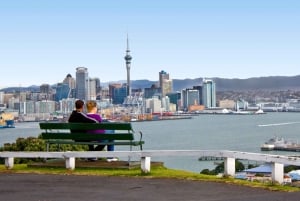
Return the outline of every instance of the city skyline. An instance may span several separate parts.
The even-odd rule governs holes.
[[[160,1],[143,2],[137,1],[111,2],[103,1],[47,1],[39,2],[28,0],[1,1],[0,8],[0,20],[1,24],[0,41],[0,57],[1,73],[0,88],[21,86],[40,85],[45,83],[54,84],[62,81],[69,72],[75,78],[75,68],[82,66],[88,68],[90,77],[98,77],[102,82],[126,80],[126,67],[124,63],[124,54],[126,50],[126,38],[128,33],[130,41],[130,53],[133,58],[130,71],[131,80],[147,79],[157,82],[159,71],[164,70],[170,73],[172,79],[179,79],[205,77],[238,78],[243,79],[252,77],[271,76],[291,76],[300,75],[299,66],[300,40],[298,36],[300,31],[298,24],[300,17],[300,2],[291,0],[284,1],[259,1],[243,2],[231,0],[227,1]]]

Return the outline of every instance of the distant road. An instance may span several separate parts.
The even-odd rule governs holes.
[[[250,201],[299,201],[300,197],[300,192],[293,193],[279,192],[274,192],[266,190],[222,183],[183,180],[169,179],[149,179],[129,177],[84,176],[64,175],[49,175],[27,174],[10,174],[0,173],[0,200],[3,201],[95,201],[99,200],[114,201],[133,201],[137,200],[150,201],[164,201],[168,200],[175,201]]]

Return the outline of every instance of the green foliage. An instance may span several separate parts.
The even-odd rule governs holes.
[[[200,174],[211,175],[216,175],[218,174],[214,171],[216,170],[203,169],[200,173]]]
[[[13,143],[5,143],[3,147],[0,147],[0,151],[46,151],[46,144],[44,140],[39,137],[38,138],[34,137],[29,137],[27,138],[19,138]],[[49,151],[84,151],[88,150],[88,146],[84,145],[59,145],[53,144],[49,146]],[[15,163],[18,164],[23,163],[27,163],[32,161],[37,162],[37,161],[41,161],[44,159],[31,159],[19,158],[15,158]],[[4,163],[4,159],[0,159],[0,162]]]
[[[284,173],[287,173],[293,170],[298,170],[299,168],[299,166],[289,165],[290,166],[285,166],[284,169]]]
[[[212,175],[216,175],[220,173],[223,173],[224,171],[224,162],[220,163],[220,164],[216,166],[214,170],[211,170],[205,169],[200,172],[202,174]],[[238,160],[236,160],[235,163],[235,170],[236,172],[240,172],[244,170],[245,168],[244,164],[242,163]]]

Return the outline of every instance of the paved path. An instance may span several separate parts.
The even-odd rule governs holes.
[[[293,193],[279,192],[274,192],[260,189],[221,183],[180,180],[168,179],[149,179],[129,177],[84,176],[64,175],[48,175],[26,174],[8,174],[0,173],[0,201],[95,201],[99,200],[112,201],[136,201],[140,200],[147,201],[164,201],[168,200],[175,201],[256,201],[300,201],[300,192]]]

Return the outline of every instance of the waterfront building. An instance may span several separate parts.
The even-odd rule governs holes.
[[[35,113],[54,113],[55,111],[55,101],[49,101],[43,100],[45,101],[41,101],[35,102],[35,109],[36,109]]]
[[[295,111],[299,112],[300,110],[300,100],[298,99],[288,99],[287,102],[286,110],[288,111],[292,111],[297,112]]]
[[[89,93],[88,93],[89,95],[88,99],[91,100],[96,100],[97,96],[97,90],[100,86],[99,82],[100,84],[100,82],[98,78],[91,78],[93,79],[89,79]]]
[[[229,109],[233,110],[235,107],[235,101],[233,100],[226,99],[224,100],[220,100],[219,103],[219,107],[225,109]]]
[[[152,98],[154,96],[162,97],[161,96],[161,88],[156,86],[156,85],[153,84],[150,88],[145,88],[144,91],[144,97],[145,99]]]
[[[154,96],[155,97],[150,98],[152,99],[147,99],[146,102],[146,112],[149,113],[158,113],[162,112],[161,101],[159,98]]]
[[[183,89],[181,94],[182,100],[182,105],[183,109],[187,111],[189,107],[189,106],[194,105],[199,105],[199,90],[195,89]]]
[[[171,93],[172,91],[173,85],[172,87],[173,83],[172,80],[170,78],[169,74],[163,70],[159,72],[159,86],[161,89],[162,97],[165,97],[167,93]]]
[[[75,89],[76,87],[76,80],[70,75],[72,74],[68,74],[66,77],[65,79],[64,77],[63,83],[68,85],[70,89]]]
[[[166,111],[170,111],[170,100],[168,96],[166,96],[162,98],[161,101],[161,107],[165,109],[162,110]]]
[[[73,98],[66,98],[68,99],[63,99],[59,101],[60,107],[60,112],[65,115],[71,114],[71,113],[74,109],[75,101],[77,101]]]
[[[16,109],[15,106],[15,105],[20,103],[20,102],[19,98],[15,98],[12,94],[11,97],[10,95],[7,101],[8,105],[7,105],[9,109]]]
[[[71,96],[70,95],[71,90],[68,84],[64,83],[58,83],[56,87],[55,100],[55,101],[59,102],[60,100],[65,99]]]
[[[88,100],[88,93],[86,92],[90,91],[88,89],[88,69],[85,67],[77,67],[76,70],[76,97],[77,99]]]
[[[127,45],[126,54],[124,58],[125,59],[127,74],[127,96],[131,96],[131,90],[130,71],[131,65],[132,55],[131,57],[129,47],[129,43],[128,34],[127,36]]]
[[[111,95],[112,103],[115,104],[123,104],[124,101],[127,96],[127,90],[128,88],[126,84],[110,84],[109,86],[109,90]]]
[[[243,110],[247,110],[248,108],[248,102],[242,99],[240,99],[236,101],[236,103],[235,107],[236,111]]]
[[[53,93],[54,94],[52,89],[50,85],[48,84],[42,84],[40,87],[40,93],[38,93],[40,97],[40,99],[45,100],[52,100],[53,95],[52,97]]]
[[[99,93],[100,100],[110,99],[110,97],[109,88],[107,87],[103,88],[102,87]]]
[[[170,92],[172,93],[167,93],[166,96],[168,96],[170,101],[170,104],[174,104],[176,107],[176,111],[178,111],[179,107],[178,107],[180,104],[181,97],[181,93],[179,92]]]
[[[194,89],[199,91],[199,104],[202,105],[203,105],[202,92],[202,86],[193,86],[193,90]]]
[[[96,97],[97,100],[100,100],[101,94],[101,90],[100,79],[98,78],[93,78],[95,83]]]
[[[202,93],[203,105],[207,108],[212,108],[216,107],[216,85],[214,81],[210,79],[203,79],[202,88]]]
[[[35,113],[35,101],[28,101],[24,102],[20,102],[19,106],[20,108],[20,114],[31,114]]]

